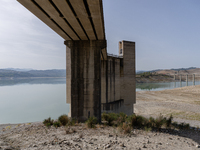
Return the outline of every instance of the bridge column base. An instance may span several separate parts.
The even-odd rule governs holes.
[[[92,116],[97,117],[99,123],[101,120],[101,50],[106,47],[106,40],[96,40],[88,41],[90,40],[82,41],[73,41],[69,40],[71,41],[66,41],[63,43],[67,46],[66,51],[66,68],[67,90],[67,101],[70,105],[70,111],[69,116],[73,118],[77,118],[81,122],[86,120]]]

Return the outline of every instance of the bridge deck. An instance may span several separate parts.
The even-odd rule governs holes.
[[[30,11],[47,25],[64,39],[67,40],[105,40],[104,19],[103,15],[103,11],[102,0],[16,0],[19,2]]]

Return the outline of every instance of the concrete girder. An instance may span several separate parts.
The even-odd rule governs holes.
[[[30,11],[42,21],[47,25],[58,34],[63,38],[69,40],[70,40],[69,36],[64,33],[49,17],[40,9],[30,0],[18,0],[18,2],[19,2]]]
[[[92,25],[89,19],[90,15],[89,17],[83,1],[81,0],[70,0],[71,3],[77,15],[77,18],[79,18],[90,40],[96,40],[95,34],[93,30]]]
[[[96,32],[98,39],[105,39],[105,33],[101,32],[104,31],[104,30],[103,24],[105,23],[102,24],[103,21],[101,17],[98,16],[104,15],[103,14],[103,10],[102,12],[103,8],[102,10],[99,6],[102,6],[101,1],[88,0],[88,4],[91,14],[91,16],[93,20]]]
[[[69,24],[73,25],[73,28],[75,31],[79,36],[81,40],[86,40],[88,39],[82,28],[77,19],[70,8],[66,1],[67,0],[53,0],[53,1],[64,16],[64,18],[67,18],[67,20],[69,23]]]
[[[79,40],[78,36],[74,33],[74,32],[69,26],[58,12],[54,7],[49,1],[50,0],[36,0],[34,1],[38,3],[36,4],[39,4],[42,8],[50,17],[51,18],[58,24],[59,24],[60,27],[74,40]]]
[[[19,2],[30,11],[46,24],[63,38],[66,40],[105,40],[104,22],[103,11],[102,0],[16,0]]]

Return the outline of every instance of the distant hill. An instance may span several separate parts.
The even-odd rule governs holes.
[[[148,72],[147,71],[141,70],[136,70],[136,74],[140,74],[144,72]]]
[[[6,68],[3,70],[8,70],[19,71],[24,72],[29,71],[34,69],[29,68],[23,69],[25,68]]]
[[[173,69],[175,68],[169,69],[160,69],[147,71],[137,70],[136,73],[137,74],[139,75],[146,72],[146,73],[148,72],[160,74],[172,75],[177,74],[184,74],[182,75],[187,74],[200,74],[200,68],[192,67],[188,67],[190,68],[181,68]]]
[[[187,74],[200,74],[200,68],[192,67],[188,67],[190,68],[181,68],[173,69],[175,68],[169,69],[162,69],[164,70],[161,69],[149,71],[151,72],[155,72],[159,74],[173,75],[176,74],[184,74],[182,75]]]
[[[0,69],[0,77],[66,77],[66,70],[64,69],[60,69],[44,70],[30,70],[26,71],[23,69],[20,71],[16,71],[21,69]]]

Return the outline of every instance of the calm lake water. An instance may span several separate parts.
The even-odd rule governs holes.
[[[22,79],[4,80],[0,80],[0,124],[11,123],[22,123],[29,122],[42,121],[47,118],[50,117],[56,120],[60,115],[64,114],[68,114],[69,110],[69,104],[66,103],[66,78],[39,78],[37,79]],[[136,91],[147,90],[159,90],[170,89],[179,87],[187,85],[183,81],[181,85],[179,81],[175,83],[173,82],[171,83],[144,83],[136,85]],[[188,85],[193,85],[193,82],[189,82]],[[200,84],[199,81],[194,84]]]
[[[188,82],[188,85],[187,84],[186,82],[168,82],[166,83],[136,83],[136,91],[158,91],[162,90],[169,89],[177,88],[186,86],[192,86],[193,84],[193,82]],[[196,81],[195,84],[195,85],[199,85],[200,83],[200,81]]]
[[[0,80],[0,124],[9,123],[20,123],[29,122],[42,121],[47,118],[50,117],[54,119],[58,118],[61,114],[68,114],[69,110],[69,106],[66,102],[66,79],[60,78],[51,78],[46,79],[24,79],[4,80]]]

